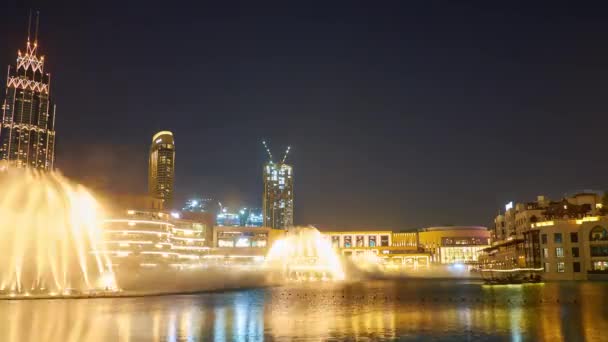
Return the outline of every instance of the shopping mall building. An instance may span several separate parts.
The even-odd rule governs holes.
[[[202,213],[169,213],[158,209],[158,204],[144,197],[131,197],[120,201],[114,200],[125,209],[113,211],[111,218],[105,221],[106,246],[105,250],[111,257],[115,265],[136,264],[145,267],[169,266],[176,267],[184,267],[200,264],[219,264],[226,265],[258,263],[263,261],[275,242],[283,238],[287,234],[285,230],[266,227],[216,226],[213,218]],[[397,232],[390,230],[363,230],[345,231],[320,229],[322,238],[342,256],[353,258],[367,258],[372,257],[386,265],[410,267],[416,268],[433,264],[476,264],[479,250],[490,246],[490,232],[484,227],[457,226],[423,228],[417,231]]]

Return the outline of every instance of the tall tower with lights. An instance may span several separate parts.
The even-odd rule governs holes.
[[[55,109],[50,96],[50,74],[44,72],[44,56],[38,56],[38,36],[39,16],[37,12],[33,43],[31,39],[31,14],[28,23],[28,34],[25,52],[18,51],[16,66],[9,66],[8,70],[5,96],[2,105],[2,120],[0,124],[0,160],[8,162],[9,166],[28,167],[46,171],[53,169],[55,157]]]
[[[265,227],[270,227],[276,229],[285,229],[293,226],[294,199],[293,184],[293,170],[292,166],[285,163],[290,147],[288,147],[282,160],[275,164],[272,159],[272,155],[265,141],[262,142],[269,156],[269,161],[264,165],[263,176],[264,185],[263,202],[263,223]]]
[[[160,131],[153,136],[149,156],[148,183],[149,193],[152,197],[163,200],[163,207],[166,209],[171,209],[174,189],[175,151],[175,144],[172,132],[168,131]]]

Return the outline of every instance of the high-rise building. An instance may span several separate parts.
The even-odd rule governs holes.
[[[272,159],[272,155],[265,141],[262,141],[263,144],[269,156],[269,161],[264,165],[263,174],[264,189],[263,196],[263,223],[265,227],[270,227],[276,229],[285,229],[293,226],[294,193],[293,192],[293,167],[285,163],[290,150],[289,145],[283,157],[279,163],[274,163]]]
[[[168,131],[162,131],[157,133],[153,137],[149,157],[148,184],[149,194],[153,197],[163,200],[163,207],[166,209],[171,209],[174,189],[175,148],[174,138],[172,132]]]
[[[30,41],[31,16],[28,25],[28,34],[25,52],[18,51],[16,66],[9,66],[8,70],[5,97],[2,103],[2,121],[0,125],[0,159],[15,167],[29,167],[44,170],[51,170],[54,164],[55,130],[55,109],[50,96],[50,74],[44,72],[44,56],[38,56],[38,15],[37,15],[33,42]]]
[[[263,176],[264,180],[263,211],[264,217],[263,219],[265,227],[269,227],[277,229],[284,229],[293,226],[294,194],[293,191],[293,167],[284,163],[274,163],[271,161],[264,166]]]

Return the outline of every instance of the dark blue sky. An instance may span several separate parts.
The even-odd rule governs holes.
[[[57,164],[66,174],[98,189],[144,192],[146,188],[147,151],[154,131],[165,129],[175,132],[177,149],[176,192],[181,199],[197,193],[213,195],[231,204],[261,205],[261,169],[266,157],[260,142],[265,137],[278,156],[289,143],[293,148],[289,159],[295,167],[296,224],[313,223],[344,228],[410,228],[440,224],[488,224],[497,210],[510,200],[532,200],[538,193],[557,198],[572,189],[607,189],[608,29],[606,8],[575,3],[531,2],[377,1],[272,2],[164,2],[164,6],[132,1],[41,5],[40,49],[47,57],[47,70],[53,74],[53,90],[57,105]],[[0,67],[14,63],[17,48],[24,48],[28,3],[22,2],[0,4]]]

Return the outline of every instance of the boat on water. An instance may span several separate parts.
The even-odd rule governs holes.
[[[518,284],[529,283],[538,283],[542,282],[542,278],[540,274],[543,270],[543,268],[514,268],[512,269],[480,269],[479,271],[485,284],[492,285]]]

